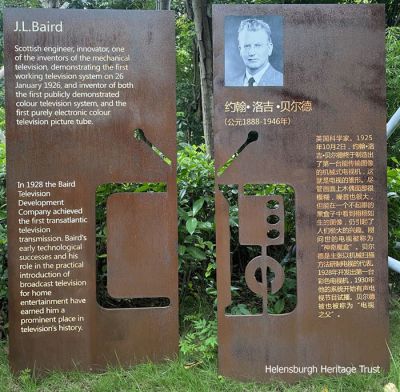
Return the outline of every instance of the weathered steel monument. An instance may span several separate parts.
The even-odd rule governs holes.
[[[296,379],[318,373],[328,374],[377,373],[389,367],[388,339],[386,182],[384,6],[214,5],[213,10],[214,58],[214,74],[217,255],[219,367],[223,375],[245,380]],[[284,240],[284,200],[278,195],[245,194],[248,184],[286,184],[295,190],[296,232],[297,302],[293,311],[277,315],[268,313],[268,298],[284,287],[286,276],[282,261],[269,256],[269,246],[282,244]],[[260,314],[238,315],[230,313],[233,263],[230,259],[229,205],[222,190],[225,185],[236,185],[238,189],[239,241],[241,245],[258,245],[261,253],[248,262],[244,275],[248,289],[263,300]]]
[[[178,305],[176,201],[175,68],[174,18],[173,12],[156,12],[7,9],[4,17],[7,123],[7,175],[8,197],[10,322],[10,364],[15,371],[27,368],[38,370],[57,369],[102,369],[109,364],[128,365],[147,360],[161,360],[178,352]],[[111,183],[163,183],[166,191],[153,193],[115,193],[109,197],[107,205],[107,288],[110,296],[118,299],[129,298],[162,299],[165,306],[152,306],[137,308],[107,309],[98,304],[96,298],[96,234],[95,199],[97,186]]]
[[[243,380],[293,380],[319,373],[326,374],[377,373],[388,369],[387,236],[386,183],[384,6],[368,5],[217,5],[213,7],[217,262],[219,365],[221,374]],[[131,365],[148,360],[159,361],[178,352],[178,318],[175,66],[174,17],[172,12],[7,9],[4,19],[6,90],[10,338],[10,362],[13,370],[104,369],[108,364]],[[275,251],[287,241],[287,211],[295,211],[295,238],[289,252],[295,260],[296,300],[292,307],[269,305],[288,287],[288,263]],[[107,248],[104,254],[96,255],[96,242],[103,233],[96,233],[96,191],[106,184],[118,185],[106,200]],[[257,254],[245,261],[243,271],[236,269],[231,243],[230,217],[237,211],[239,245],[259,249]],[[99,270],[106,276],[108,297],[123,306],[109,309],[96,295]],[[259,309],[241,315],[232,311],[234,300],[243,306],[249,292],[259,303]],[[262,193],[260,189],[290,188],[295,205],[290,207],[284,194]],[[239,274],[247,295],[238,289],[233,299],[231,279]],[[236,191],[237,203],[232,209],[226,196],[227,189]],[[137,298],[142,306],[132,305]]]

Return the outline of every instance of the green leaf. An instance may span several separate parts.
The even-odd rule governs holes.
[[[179,245],[178,248],[178,253],[180,256],[184,255],[186,250],[186,246],[182,245]]]
[[[284,299],[279,299],[274,305],[274,312],[277,314],[281,314],[283,312],[285,304]]]
[[[179,191],[179,199],[182,200],[186,194],[186,188],[182,189]]]
[[[205,200],[204,198],[201,198],[197,200],[193,203],[193,216],[194,216],[199,212],[203,205]]]
[[[191,218],[187,220],[186,224],[186,228],[190,235],[191,233],[191,235],[195,232],[198,222],[196,218]]]
[[[251,313],[248,309],[246,305],[244,304],[238,304],[238,305],[233,307],[231,311],[232,314],[237,315],[250,315]]]
[[[199,260],[205,260],[207,257],[205,253],[201,249],[191,246],[190,245],[187,249],[187,251],[191,257],[192,256],[194,259]]]
[[[213,224],[213,223],[207,221],[205,222],[198,222],[198,227],[199,229],[208,230],[212,230],[214,229]]]
[[[179,207],[178,206],[178,210],[179,218],[186,219],[184,220],[188,219],[188,214],[183,208]]]

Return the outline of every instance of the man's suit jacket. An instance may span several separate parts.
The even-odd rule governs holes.
[[[283,74],[277,70],[270,64],[266,71],[263,75],[259,82],[258,86],[283,86]],[[240,76],[232,79],[225,82],[225,86],[243,86],[244,81],[245,77],[245,73]]]

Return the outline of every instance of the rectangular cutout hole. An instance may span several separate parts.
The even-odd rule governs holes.
[[[100,305],[105,308],[130,308],[153,307],[165,307],[170,305],[170,299],[166,297],[121,298],[115,298],[109,295],[107,284],[107,200],[111,195],[119,193],[159,193],[167,191],[166,183],[110,183],[100,185],[96,191],[96,257],[97,261],[96,276],[96,290],[97,300]]]

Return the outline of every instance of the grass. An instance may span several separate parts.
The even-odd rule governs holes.
[[[386,374],[371,375],[361,374],[339,377],[331,377],[319,376],[291,385],[280,383],[261,384],[257,383],[243,383],[224,378],[217,373],[216,362],[212,361],[191,367],[187,367],[183,356],[176,360],[157,365],[153,364],[143,364],[127,370],[112,368],[103,373],[57,372],[50,373],[45,377],[39,379],[32,377],[28,370],[23,372],[18,376],[14,376],[9,372],[7,353],[7,346],[5,342],[0,343],[0,392],[59,392],[106,392],[139,391],[148,392],[152,391],[169,392],[215,392],[219,391],[240,392],[266,391],[277,392],[371,392],[383,391],[384,384],[391,382],[399,387],[400,377],[400,305],[398,301],[392,304],[390,313],[391,327],[391,344],[392,364],[390,372]]]

